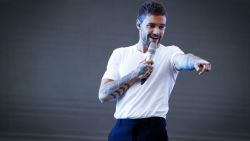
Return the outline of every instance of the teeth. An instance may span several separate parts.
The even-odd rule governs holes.
[[[158,39],[158,37],[152,37],[150,38],[157,39]]]

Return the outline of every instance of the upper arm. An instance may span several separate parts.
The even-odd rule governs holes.
[[[103,79],[106,79],[116,80],[120,78],[119,67],[121,59],[120,49],[115,49],[111,55],[108,62],[105,73],[104,72]],[[105,83],[106,80],[104,80]]]

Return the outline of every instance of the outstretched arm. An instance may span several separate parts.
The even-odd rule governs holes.
[[[152,69],[153,69],[152,65],[152,61],[145,61],[141,63],[140,63],[136,69],[130,73],[123,77],[117,80],[107,79],[103,79],[100,86],[99,93],[99,99],[102,103],[115,100],[117,98],[122,95],[136,82],[141,79],[146,78],[152,73]]]
[[[211,70],[211,63],[199,57],[189,53],[187,54],[178,54],[174,56],[172,61],[173,61],[175,68],[180,71],[181,70],[194,70],[194,69],[199,72],[199,75],[201,75]]]

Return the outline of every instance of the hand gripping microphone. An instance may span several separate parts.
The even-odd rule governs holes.
[[[146,57],[146,61],[152,60],[153,56],[154,56],[157,45],[157,43],[151,42],[145,55]],[[142,79],[141,80],[141,85],[145,84],[143,83],[148,79],[144,78]]]

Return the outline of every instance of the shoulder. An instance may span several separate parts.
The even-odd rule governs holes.
[[[172,50],[179,49],[181,48],[175,45],[169,45],[167,46],[160,44],[160,48],[164,49],[165,50]]]
[[[163,46],[165,45],[160,44],[160,45],[159,49],[164,52],[173,53],[180,52],[184,53],[183,52],[180,47],[179,47],[175,45]]]
[[[135,45],[130,45],[132,46],[123,47],[119,47],[113,50],[113,53],[122,54],[126,52],[133,51],[133,49],[137,46]]]

